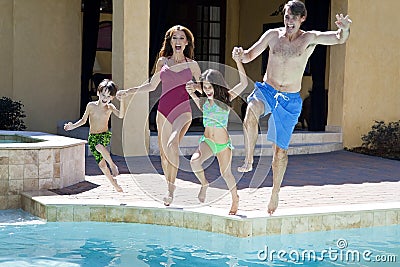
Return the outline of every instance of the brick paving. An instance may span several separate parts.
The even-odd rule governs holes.
[[[346,206],[354,204],[365,204],[378,205],[386,203],[400,203],[400,161],[391,160],[344,151],[336,151],[328,153],[289,156],[289,163],[281,189],[279,206],[276,215],[282,214],[286,211],[291,210],[317,207],[324,209],[329,206]],[[87,201],[96,201],[96,203],[114,203],[121,205],[129,204],[136,205],[163,207],[161,200],[166,190],[166,185],[162,173],[160,158],[156,156],[126,158],[118,156],[112,156],[121,173],[117,178],[125,193],[117,193],[102,174],[93,157],[86,157],[86,181],[82,183],[60,190],[56,192],[64,197]],[[254,213],[265,215],[272,183],[271,164],[271,157],[255,157],[254,171],[244,174],[237,173],[236,168],[243,162],[243,157],[234,157],[232,163],[232,169],[238,185],[240,199],[239,214],[247,215]],[[188,158],[182,157],[176,183],[177,187],[174,201],[170,208],[193,207],[200,207],[196,197],[199,189],[199,182],[191,171]],[[217,161],[212,159],[205,163],[205,173],[210,183],[205,206],[217,210],[228,210],[230,206],[230,198],[224,182],[220,176]]]

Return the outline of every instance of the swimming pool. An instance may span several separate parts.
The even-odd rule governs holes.
[[[92,222],[66,223],[62,222],[47,223],[20,210],[0,211],[0,266],[38,266],[42,267],[49,266],[73,267],[78,266],[96,267],[105,266],[204,266],[308,266],[397,266],[400,260],[400,225],[393,226],[311,233],[288,235],[278,235],[248,238],[240,238],[219,234],[173,227],[128,223],[100,223]],[[381,265],[377,261],[377,256],[386,263]],[[361,256],[358,261],[356,255]]]

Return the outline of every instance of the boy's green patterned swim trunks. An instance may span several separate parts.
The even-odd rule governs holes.
[[[95,159],[98,164],[103,158],[100,152],[97,151],[95,147],[96,147],[97,144],[100,144],[106,147],[109,145],[111,139],[112,133],[109,131],[105,132],[96,134],[89,134],[88,140],[89,146],[89,148]]]

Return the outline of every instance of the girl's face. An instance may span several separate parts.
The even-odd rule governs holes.
[[[203,90],[206,95],[208,99],[212,100],[214,97],[214,89],[212,84],[205,80],[203,82]]]
[[[170,43],[172,47],[174,53],[183,53],[183,52],[185,48],[188,43],[187,38],[183,30],[177,30],[175,31],[174,31],[173,35],[172,35]]]
[[[114,96],[111,96],[109,91],[110,90],[106,89],[101,90],[103,91],[97,92],[97,94],[99,98],[99,103],[105,106],[106,105],[110,103],[114,98]]]

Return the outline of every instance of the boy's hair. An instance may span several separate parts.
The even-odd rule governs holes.
[[[231,106],[230,96],[228,92],[229,91],[228,86],[221,72],[217,70],[211,69],[207,69],[209,70],[204,71],[201,76],[200,78],[201,88],[203,88],[203,83],[204,81],[208,81],[213,87],[214,91],[214,95],[215,103],[220,107],[226,110],[227,108]]]
[[[115,96],[117,92],[118,88],[116,85],[113,81],[108,79],[104,79],[99,85],[97,89],[97,92],[102,92],[104,90],[108,90],[111,96]]]
[[[194,37],[191,31],[187,28],[183,26],[179,25],[176,25],[172,27],[166,32],[162,47],[159,53],[159,57],[167,57],[172,55],[173,54],[173,50],[170,42],[175,31],[183,31],[185,34],[188,43],[184,51],[183,50],[185,56],[191,59],[194,59]]]
[[[303,2],[299,0],[291,0],[286,3],[284,7],[284,11],[288,10],[289,9],[293,15],[303,17],[307,17],[307,10]]]

